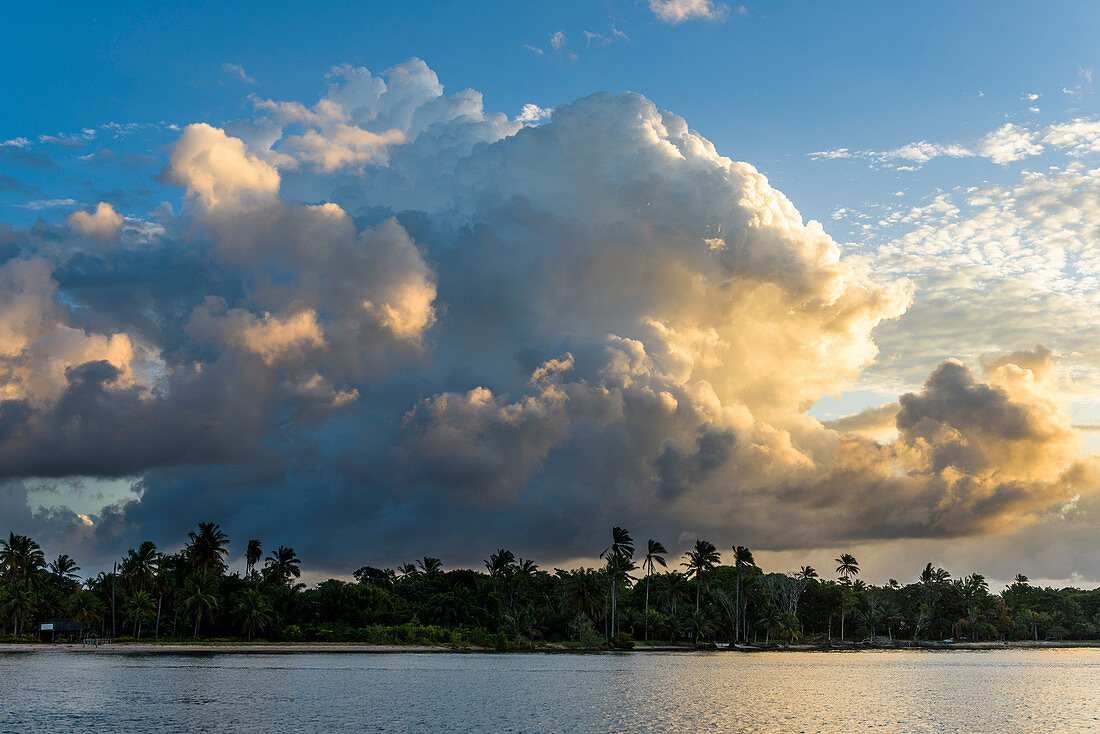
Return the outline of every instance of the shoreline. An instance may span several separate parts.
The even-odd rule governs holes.
[[[379,645],[349,643],[114,643],[96,646],[73,643],[0,643],[0,653],[54,653],[121,654],[144,653],[179,654],[195,653],[212,654],[281,654],[326,653],[388,654],[397,653],[493,653],[495,648],[471,646]],[[854,643],[846,644],[798,644],[774,646],[741,646],[737,648],[698,648],[688,645],[666,645],[638,646],[629,650],[610,650],[603,648],[581,648],[552,645],[535,649],[508,651],[520,653],[553,653],[557,654],[607,652],[632,653],[663,652],[723,652],[746,653],[771,652],[862,652],[904,650],[1031,650],[1100,648],[1100,641],[1010,641],[1006,642],[921,642],[874,645]]]

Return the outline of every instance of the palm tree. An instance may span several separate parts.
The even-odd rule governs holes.
[[[45,568],[45,556],[40,546],[28,536],[17,535],[11,532],[7,541],[0,539],[0,574],[11,580],[18,580],[33,581],[37,573]]]
[[[601,553],[600,557],[607,559],[606,570],[611,599],[610,636],[614,638],[617,615],[617,590],[620,583],[626,584],[630,579],[629,572],[637,567],[632,560],[634,552],[634,542],[628,531],[623,528],[615,526],[612,530],[612,544]]]
[[[124,607],[124,612],[127,618],[133,620],[134,624],[134,636],[139,640],[141,636],[141,625],[144,620],[152,619],[156,613],[156,608],[152,597],[147,591],[138,591],[131,595]]]
[[[800,580],[808,581],[814,579],[819,578],[818,572],[811,566],[802,566],[799,571],[794,574]]]
[[[685,561],[680,565],[688,569],[687,577],[694,578],[696,585],[696,600],[695,611],[698,612],[700,607],[701,589],[704,582],[720,561],[720,555],[714,544],[706,540],[698,539],[693,549],[685,554]]]
[[[844,583],[851,583],[852,578],[860,573],[858,562],[852,554],[845,553],[835,560],[839,564],[836,571]]]
[[[103,620],[103,605],[95,594],[91,590],[83,589],[78,591],[72,598],[69,605],[69,615],[73,620],[81,625],[80,638],[84,637],[84,627],[90,627]]]
[[[128,580],[131,589],[138,591],[144,591],[147,586],[151,586],[157,573],[160,557],[155,545],[150,541],[144,541],[137,550],[131,549],[123,560],[120,569],[122,576]]]
[[[247,544],[245,555],[246,565],[246,576],[251,576],[256,565],[262,557],[261,541],[257,539],[250,539]]]
[[[185,595],[182,604],[185,613],[194,619],[194,626],[193,639],[198,637],[201,622],[204,617],[212,617],[214,612],[219,606],[219,598],[207,586],[205,579],[200,576],[199,578],[192,577],[187,583],[184,591]]]
[[[66,554],[61,554],[55,560],[50,563],[48,568],[49,572],[52,577],[57,588],[63,590],[71,587],[79,582],[79,576],[75,573],[81,569],[72,558]]]
[[[280,545],[276,551],[269,555],[265,562],[265,573],[271,577],[277,579],[283,583],[289,583],[290,578],[300,578],[301,574],[300,566],[301,561],[297,556],[293,548]]]
[[[741,620],[744,609],[741,603],[741,587],[744,567],[756,564],[753,555],[749,548],[737,545],[733,547],[735,560],[736,578],[736,599],[735,622],[735,640],[737,640],[739,632],[744,632],[744,641],[747,641],[747,629],[742,630]]]
[[[234,612],[241,619],[241,624],[250,641],[257,632],[261,632],[270,624],[272,608],[269,601],[258,589],[248,588],[243,591]]]
[[[416,562],[420,570],[427,576],[434,576],[442,572],[442,563],[440,558],[426,556]]]
[[[34,614],[36,607],[36,597],[29,583],[24,580],[19,580],[8,585],[5,596],[0,599],[0,608],[3,612],[12,622],[13,636],[18,636],[24,624]]]
[[[190,541],[184,550],[194,570],[208,572],[217,575],[223,573],[226,569],[225,557],[228,553],[228,536],[220,529],[220,525],[215,523],[199,523],[197,532],[191,531],[188,536]]]
[[[514,553],[509,550],[501,548],[495,553],[490,555],[490,559],[483,561],[491,577],[498,579],[504,578],[509,568],[517,562]]]
[[[645,607],[645,640],[648,641],[649,613],[650,577],[653,573],[656,564],[664,567],[668,567],[664,556],[668,553],[667,549],[659,542],[652,539],[647,540],[647,551],[642,566],[645,571],[646,584]]]

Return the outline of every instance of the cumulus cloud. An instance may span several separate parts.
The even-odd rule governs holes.
[[[914,285],[843,250],[750,164],[730,160],[682,119],[639,95],[599,93],[546,110],[526,108],[517,119],[484,110],[481,95],[469,89],[447,95],[435,74],[416,58],[377,75],[356,67],[333,68],[326,92],[313,104],[254,98],[256,119],[184,127],[160,178],[180,188],[184,209],[156,215],[164,231],[139,250],[53,246],[36,258],[31,236],[0,272],[11,281],[0,338],[10,399],[0,403],[0,474],[16,483],[33,476],[142,476],[136,499],[89,516],[89,541],[107,547],[139,537],[175,539],[197,520],[220,519],[235,537],[289,537],[305,558],[331,568],[372,537],[378,563],[425,551],[459,562],[481,557],[467,539],[482,536],[555,559],[588,554],[592,537],[614,522],[668,540],[695,533],[777,550],[853,540],[966,536],[1044,523],[1075,494],[1087,498],[1096,484],[1061,404],[1056,358],[1046,349],[987,355],[978,372],[943,357],[924,367],[925,386],[874,413],[823,424],[805,412],[823,396],[841,393],[876,363],[877,335],[911,308]],[[957,215],[961,207],[946,201],[912,221]],[[940,152],[919,146],[903,154],[916,161]]]
[[[124,221],[121,215],[116,212],[112,205],[106,202],[100,202],[91,213],[81,210],[72,213],[67,220],[71,228],[75,231],[94,238],[102,242],[108,242],[117,238]]]
[[[708,0],[649,0],[650,10],[661,20],[668,23],[675,24],[688,20],[697,19],[717,21],[725,19],[729,11],[728,6]]]

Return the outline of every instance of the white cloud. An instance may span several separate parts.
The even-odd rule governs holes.
[[[106,202],[99,202],[94,211],[90,213],[80,210],[69,215],[67,222],[73,230],[96,239],[102,242],[107,242],[117,239],[124,220],[114,209],[112,205]]]
[[[255,84],[256,80],[245,72],[243,67],[237,64],[227,62],[222,64],[222,71],[226,74],[246,84]]]
[[[673,24],[677,24],[687,20],[698,19],[716,21],[724,20],[728,14],[729,10],[728,6],[708,0],[649,0],[649,6],[652,12],[662,21]]]
[[[550,109],[541,108],[534,104],[526,103],[523,107],[520,113],[515,119],[516,122],[527,124],[534,124],[544,120],[549,119],[553,111]]]

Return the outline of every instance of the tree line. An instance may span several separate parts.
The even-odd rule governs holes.
[[[108,570],[84,579],[76,562],[64,553],[48,563],[43,549],[31,538],[13,533],[0,542],[0,639],[33,640],[42,622],[57,621],[70,636],[144,640],[217,639],[486,645],[504,649],[532,647],[551,642],[587,647],[629,647],[636,642],[765,644],[804,641],[844,643],[904,640],[1097,639],[1100,635],[1100,590],[1039,588],[1022,575],[997,595],[979,573],[957,578],[928,562],[909,583],[890,581],[880,586],[864,583],[856,557],[846,553],[837,558],[835,569],[768,572],[758,566],[749,547],[735,546],[724,552],[702,538],[677,559],[656,539],[637,547],[629,531],[615,526],[596,567],[547,570],[500,547],[484,560],[484,570],[444,569],[441,559],[428,556],[394,569],[363,566],[353,572],[354,583],[331,578],[310,588],[300,582],[301,560],[292,547],[280,545],[266,554],[259,539],[246,541],[243,573],[228,570],[229,539],[217,523],[200,523],[178,552],[163,553],[149,540],[130,550]]]

